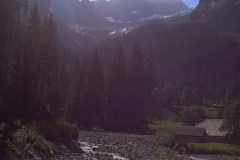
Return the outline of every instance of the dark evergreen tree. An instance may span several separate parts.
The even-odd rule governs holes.
[[[0,52],[3,54],[4,60],[2,64],[1,76],[0,77],[2,83],[1,86],[1,93],[2,103],[4,107],[2,110],[3,114],[2,115],[4,120],[8,122],[9,124],[13,124],[14,120],[18,119],[22,113],[20,109],[19,100],[19,81],[20,69],[18,65],[18,60],[19,56],[23,54],[23,46],[25,30],[22,22],[23,6],[18,4],[22,1],[18,1],[12,0],[6,1],[5,0],[0,2],[1,3],[0,20],[1,31],[0,46]]]
[[[40,68],[39,69],[40,65],[38,62],[40,54],[41,48],[40,44],[41,32],[41,23],[38,11],[38,8],[36,4],[31,12],[30,22],[29,25],[27,29],[25,46],[25,50],[23,54],[19,58],[20,62],[19,67],[21,67],[21,92],[20,94],[22,103],[20,104],[25,112],[24,119],[33,120],[39,119],[41,115],[38,115],[39,111],[39,107],[38,109],[36,105],[36,101],[38,90],[38,84]]]
[[[58,42],[57,31],[55,23],[53,19],[53,17],[50,13],[50,16],[44,20],[42,25],[41,40],[41,54],[39,57],[40,71],[39,82],[39,86],[38,101],[37,105],[41,106],[41,110],[47,114],[46,111],[53,114],[58,112],[59,108],[57,104],[58,104],[59,100],[60,97],[56,97],[55,93],[57,93],[56,81],[57,79],[58,57]],[[49,118],[53,117],[54,116],[50,116]]]
[[[165,107],[171,107],[176,104],[177,104],[178,98],[177,91],[174,86],[170,84],[166,84],[161,90],[160,92],[161,92],[159,96],[161,100],[160,99],[161,104]]]
[[[203,99],[201,91],[199,88],[194,88],[192,92],[193,98],[193,102],[192,100],[193,104],[197,105],[195,104],[200,105],[202,104],[202,99]]]
[[[111,74],[111,78],[108,89],[108,94],[107,115],[107,122],[110,128],[112,129],[116,129],[120,130],[124,128],[127,124],[129,122],[125,121],[127,120],[125,117],[127,111],[126,98],[127,91],[126,84],[127,75],[126,66],[126,62],[125,57],[123,53],[122,47],[119,47],[114,57],[112,67]]]
[[[105,107],[104,109],[105,97],[105,86],[102,68],[98,54],[99,53],[95,53],[92,60],[89,65],[89,72],[87,76],[87,80],[85,86],[83,98],[84,98],[83,103],[81,117],[81,121],[83,125],[87,128],[90,128],[94,126],[94,125],[101,126],[103,122],[104,113]]]
[[[192,104],[193,104],[194,97],[193,96],[192,90],[188,87],[185,87],[182,91],[180,98],[181,98],[181,103],[184,105],[188,105],[188,106]]]
[[[144,66],[144,62],[141,49],[140,47],[135,47],[130,59],[129,68],[129,70],[127,84],[128,91],[127,92],[128,95],[127,102],[128,109],[125,117],[128,117],[128,123],[126,127],[130,130],[137,131],[142,130],[147,124],[147,105],[149,105],[145,102],[148,102],[147,97],[148,92],[145,87],[146,77]]]
[[[74,94],[73,101],[72,117],[72,121],[76,123],[82,123],[80,122],[81,110],[83,99],[83,93],[84,85],[86,84],[87,68],[88,62],[86,58],[82,61],[82,63],[79,62],[79,59],[76,60],[76,63],[74,67],[74,73],[75,81],[76,81]]]
[[[154,109],[155,105],[156,102],[153,94],[154,90],[157,86],[158,81],[157,78],[157,71],[154,59],[154,55],[153,55],[152,51],[151,51],[148,56],[146,60],[145,74],[146,74],[145,84],[146,94],[146,104],[148,111],[148,117],[151,119],[153,117],[154,113],[156,110]]]
[[[67,60],[65,59],[63,59],[59,68],[58,77],[57,84],[58,82],[57,89],[58,87],[60,101],[59,102],[57,114],[59,118],[63,118],[63,116],[65,120],[70,120],[66,117],[70,117],[72,116],[67,116],[69,111],[69,109],[67,107],[69,102],[66,102],[69,100],[67,100],[70,95],[69,94],[69,89],[71,84],[71,78],[69,64],[67,64]]]

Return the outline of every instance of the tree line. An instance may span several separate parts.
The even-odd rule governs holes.
[[[32,121],[38,121],[45,120],[52,121],[63,118],[67,120],[78,124],[86,128],[90,128],[94,126],[99,126],[111,129],[120,130],[128,130],[137,131],[146,127],[151,107],[153,104],[153,98],[151,94],[156,84],[155,70],[151,53],[147,59],[144,60],[140,46],[134,47],[133,52],[128,64],[121,46],[117,51],[114,57],[111,70],[106,77],[102,67],[101,61],[97,52],[92,55],[84,59],[70,53],[62,48],[57,35],[57,30],[54,18],[51,14],[46,18],[42,20],[39,15],[38,7],[35,5],[31,12],[29,22],[26,24],[22,22],[21,13],[13,9],[8,11],[10,13],[16,13],[15,18],[9,18],[11,29],[3,40],[8,43],[1,46],[3,57],[1,71],[2,84],[3,88],[1,94],[1,121],[5,121],[9,124],[14,125],[20,120],[22,124],[28,123]],[[15,41],[7,41],[8,38]],[[11,2],[5,1],[6,5]],[[15,6],[20,5],[16,2]],[[17,15],[19,18],[15,19]]]
[[[3,116],[9,123],[13,123],[16,119],[27,120],[36,120],[41,118],[46,112],[42,106],[44,106],[53,109],[49,98],[55,89],[55,82],[57,77],[58,61],[58,47],[57,30],[52,15],[42,21],[40,19],[37,6],[35,6],[31,13],[31,17],[27,26],[26,27],[20,19],[14,21],[19,25],[13,24],[12,36],[11,38],[17,42],[9,41],[7,46],[5,49],[4,58],[5,66],[3,66],[3,74],[5,85],[2,96]]]

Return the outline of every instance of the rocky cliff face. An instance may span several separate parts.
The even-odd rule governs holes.
[[[199,4],[193,13],[194,14],[196,19],[201,19],[210,18],[211,14],[209,13],[223,12],[224,10],[232,8],[240,5],[240,0],[200,0]],[[214,15],[216,15],[215,13]]]
[[[197,21],[202,22],[207,24],[216,30],[231,32],[240,33],[240,23],[239,19],[240,11],[240,0],[201,0],[199,4],[196,9],[192,12],[191,18],[193,21]]]

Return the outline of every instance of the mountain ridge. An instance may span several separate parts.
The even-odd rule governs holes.
[[[196,21],[208,24],[209,26],[214,28],[220,31],[227,32],[229,32],[240,33],[240,24],[239,17],[236,15],[240,15],[240,1],[238,0],[213,0],[209,1],[205,0],[201,0],[199,4],[196,9],[192,12],[191,19],[192,21]]]
[[[162,83],[168,83],[172,84],[178,88],[189,86],[191,88],[199,88],[206,97],[223,98],[226,92],[226,88],[232,85],[232,84],[240,73],[238,69],[240,67],[239,63],[240,57],[240,42],[239,21],[235,20],[239,18],[234,14],[239,12],[238,7],[238,3],[230,3],[224,2],[222,6],[213,9],[199,7],[207,1],[202,0],[199,5],[183,22],[176,18],[170,21],[166,20],[155,21],[134,30],[123,37],[111,39],[103,42],[97,47],[104,60],[112,56],[118,46],[123,46],[126,55],[130,55],[134,45],[141,45],[145,57],[151,51],[154,55],[159,77]],[[200,11],[209,12],[204,18],[197,19],[194,15]],[[109,67],[111,63],[105,60],[105,64]]]
[[[107,1],[103,0],[99,1],[91,2],[87,0],[81,1],[71,0],[67,1],[63,0],[53,0],[51,9],[54,14],[66,24],[77,24],[100,25],[113,25],[107,21],[105,17],[113,17],[117,21],[124,23],[138,23],[137,21],[141,18],[151,16],[155,14],[166,15],[170,15],[178,12],[188,7],[180,0],[172,0],[168,1],[164,0],[159,1],[151,0],[134,0],[130,1],[126,0],[121,0]]]

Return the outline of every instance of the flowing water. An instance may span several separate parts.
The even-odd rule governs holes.
[[[117,154],[111,153],[106,151],[106,152],[101,151],[97,151],[99,147],[97,145],[86,142],[80,142],[79,140],[80,147],[84,153],[83,153],[84,155],[82,156],[86,157],[90,157],[94,160],[95,160],[99,159],[96,157],[101,156],[101,157],[105,156],[108,157],[114,160],[129,160],[126,158],[122,157]]]

